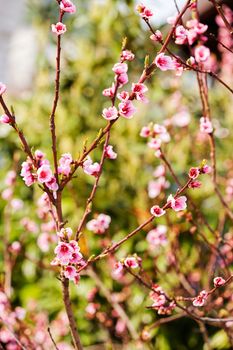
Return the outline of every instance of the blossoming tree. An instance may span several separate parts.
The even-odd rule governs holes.
[[[233,318],[231,314],[232,302],[230,285],[233,278],[230,267],[232,260],[232,234],[222,236],[223,226],[232,224],[233,217],[232,206],[233,185],[232,178],[228,179],[226,196],[222,191],[218,170],[216,136],[216,128],[213,121],[209,99],[209,89],[210,81],[224,88],[229,96],[233,91],[213,59],[208,44],[208,25],[200,22],[197,0],[188,0],[175,17],[169,19],[170,28],[166,36],[152,26],[153,11],[142,4],[136,7],[137,12],[150,32],[151,45],[155,45],[156,50],[152,61],[146,55],[144,65],[136,80],[130,81],[128,74],[138,55],[129,50],[127,40],[123,39],[118,61],[112,67],[112,84],[101,92],[108,102],[102,110],[103,127],[98,132],[97,137],[90,142],[85,142],[79,156],[60,152],[57,140],[57,109],[60,99],[61,57],[62,40],[68,40],[69,27],[64,22],[67,15],[76,16],[76,7],[70,0],[57,0],[58,16],[56,23],[51,24],[51,32],[56,38],[56,63],[54,95],[49,121],[52,149],[52,163],[43,151],[34,149],[27,141],[27,135],[20,129],[13,108],[9,108],[5,98],[7,89],[4,83],[0,83],[0,101],[3,111],[0,122],[13,128],[21,142],[25,158],[21,165],[20,175],[27,187],[38,185],[42,194],[37,204],[37,213],[41,223],[41,230],[37,243],[44,255],[53,247],[53,256],[48,266],[41,262],[41,268],[51,270],[54,281],[59,280],[61,286],[65,313],[52,321],[56,334],[47,329],[46,322],[31,315],[25,318],[26,310],[12,303],[12,272],[18,256],[22,253],[24,239],[11,241],[6,223],[4,235],[4,277],[0,293],[1,324],[0,343],[3,349],[65,349],[83,349],[81,320],[77,321],[74,311],[76,307],[70,296],[70,284],[76,285],[77,290],[86,280],[84,274],[88,275],[95,285],[88,295],[82,297],[88,301],[86,312],[90,322],[96,318],[105,328],[112,327],[115,318],[115,331],[120,336],[128,335],[127,342],[140,349],[153,348],[153,331],[161,325],[184,317],[193,320],[200,329],[207,347],[211,348],[209,342],[208,325],[218,327],[225,332],[229,346],[233,346],[232,331]],[[148,196],[152,202],[146,213],[146,218],[130,232],[116,240],[112,238],[111,226],[112,217],[106,212],[95,213],[95,198],[107,162],[115,162],[121,155],[115,151],[118,145],[111,145],[111,136],[123,119],[128,123],[134,123],[134,118],[139,112],[140,104],[150,103],[149,81],[153,79],[159,71],[166,76],[168,70],[178,80],[185,75],[193,75],[197,81],[202,109],[199,121],[199,138],[208,149],[205,159],[198,157],[189,168],[183,170],[185,178],[180,179],[167,155],[167,145],[176,141],[176,127],[186,128],[191,118],[184,106],[171,118],[159,123],[153,119],[139,131],[141,139],[147,140],[148,152],[152,152],[158,164],[148,185]],[[68,218],[64,213],[64,192],[76,178],[76,173],[81,170],[90,179],[92,186],[81,216],[72,228]],[[153,323],[137,329],[128,315],[124,304],[127,300],[127,286],[137,282],[149,298],[147,303],[148,313],[152,311],[154,316],[163,315]],[[190,234],[194,237],[193,247],[201,256],[195,259],[194,267],[200,263],[201,274],[207,274],[201,261],[203,254],[208,254],[208,275],[202,284],[200,274],[184,270],[179,259],[182,249],[179,239],[182,225],[186,225]],[[223,224],[214,227],[195,199],[195,192],[200,191],[209,180],[212,186],[211,195],[217,197],[220,210],[223,215]],[[219,43],[224,54],[232,54],[232,32],[233,14],[229,9],[221,7],[213,0],[212,4],[218,12],[217,21],[220,28],[226,30],[227,45],[221,37]],[[2,193],[3,199],[7,201],[5,213],[6,222],[10,221],[10,208],[18,208],[23,204],[13,196],[17,177],[14,169],[6,175],[6,187]],[[99,260],[110,266],[111,278],[125,289],[122,299],[111,292],[94,269]],[[124,244],[144,230],[148,231],[143,240],[148,246],[139,253],[132,247],[131,251],[118,259],[116,254]],[[92,233],[95,241],[101,239],[100,250],[93,249],[94,253],[83,248],[82,240],[87,232]],[[112,317],[100,312],[101,305],[94,300],[100,292],[112,307]],[[22,222],[25,231],[37,233],[38,227],[30,219],[24,218]],[[160,267],[159,257],[168,254],[167,268]],[[181,45],[187,49],[187,57],[176,53],[176,47]],[[71,337],[70,345],[63,341],[67,334],[68,324]],[[94,161],[96,149],[102,149],[99,161]],[[184,16],[187,12],[190,17],[185,23]],[[177,278],[176,283],[172,281],[174,271]],[[30,316],[35,326],[30,326]]]

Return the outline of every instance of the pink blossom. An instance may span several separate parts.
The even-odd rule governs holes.
[[[104,90],[103,90],[102,94],[106,97],[108,97],[112,98],[114,96],[115,90],[115,85],[116,84],[112,83],[112,87],[107,88]]]
[[[135,95],[136,99],[140,101],[147,102],[147,100],[144,95],[144,93],[148,91],[148,89],[144,84],[140,83],[133,83],[132,86],[132,91]]]
[[[120,75],[127,72],[128,70],[128,65],[125,63],[117,63],[113,66],[112,70],[113,70],[115,74]]]
[[[205,117],[201,117],[200,120],[200,130],[201,132],[209,134],[213,132],[213,128],[212,123],[209,119]]]
[[[15,183],[16,177],[16,172],[13,170],[12,170],[8,172],[5,179],[5,183],[7,186],[11,186]]]
[[[117,107],[112,106],[114,107],[105,108],[103,111],[102,116],[107,120],[114,120],[118,118],[118,112],[116,108]]]
[[[187,39],[187,30],[181,25],[180,25],[176,27],[175,31],[175,35],[176,39],[175,38],[175,43],[181,45],[185,44]]]
[[[69,227],[65,228],[63,228],[58,232],[57,233],[58,237],[62,238],[63,239],[70,239],[73,233],[73,230]]]
[[[163,134],[167,132],[166,126],[165,128],[163,125],[158,124],[154,124],[153,129],[153,130],[156,135],[159,134]]]
[[[36,150],[34,153],[36,159],[38,160],[42,160],[45,156],[45,154],[40,150]]]
[[[161,140],[158,138],[152,138],[148,143],[148,147],[152,149],[156,150],[160,149],[162,141],[161,143]]]
[[[124,102],[122,102],[120,103],[118,107],[119,107],[119,114],[125,118],[127,119],[131,119],[132,118],[134,113],[136,112],[136,108],[133,105],[132,101],[128,100]]]
[[[135,55],[129,50],[123,50],[121,55],[121,59],[125,61],[132,61],[134,59]]]
[[[109,227],[111,221],[111,217],[107,215],[103,214],[99,214],[97,218],[95,219],[90,220],[87,224],[87,229],[95,233],[99,234],[103,234]]]
[[[181,76],[184,70],[183,64],[178,60],[174,60],[175,67],[176,71],[176,75],[175,73],[176,76]]]
[[[112,272],[112,277],[115,279],[120,279],[123,275],[123,266],[121,262],[116,262],[114,266],[114,268]]]
[[[109,145],[108,145],[105,150],[105,154],[107,158],[112,159],[116,159],[117,157],[117,153],[113,151],[113,146]]]
[[[167,212],[165,210],[161,208],[157,205],[153,206],[150,210],[151,214],[156,217],[164,216],[163,215]]]
[[[195,42],[198,36],[196,31],[193,29],[191,29],[187,31],[187,36],[188,44],[191,45]]]
[[[44,232],[40,234],[37,240],[37,243],[42,252],[48,252],[51,246],[51,243],[55,243],[57,240],[55,235],[50,233]]]
[[[188,125],[189,124],[191,120],[190,114],[187,109],[182,109],[174,115],[172,116],[171,120],[173,125],[180,127],[184,127]]]
[[[126,84],[128,83],[128,77],[127,73],[123,73],[119,75],[116,75],[115,80],[119,83],[119,87],[121,87]]]
[[[126,321],[122,320],[124,319],[119,318],[118,319],[115,326],[115,330],[117,335],[120,335],[124,333],[127,327],[127,325]]]
[[[162,245],[163,246],[167,244],[167,236],[166,238],[167,227],[164,225],[158,225],[156,228],[149,231],[146,238],[149,243],[150,244],[154,246],[158,246]]]
[[[1,82],[0,83],[0,96],[4,95],[3,94],[6,90],[6,85]]]
[[[9,201],[11,198],[13,194],[13,192],[11,188],[5,188],[7,189],[3,190],[2,194],[2,198],[5,200]]]
[[[43,165],[37,170],[38,180],[40,183],[44,183],[48,182],[52,179],[53,175],[51,169],[49,165]]]
[[[64,270],[64,275],[67,279],[72,280],[74,280],[77,274],[76,268],[73,266],[66,266]]]
[[[13,242],[12,242],[9,248],[12,253],[19,253],[19,252],[21,249],[21,243],[19,241],[15,241]]]
[[[170,184],[168,181],[166,181],[165,177],[162,176],[158,178],[160,179],[155,180],[151,180],[148,184],[148,194],[150,198],[155,198],[160,195],[161,191],[164,189],[168,188]]]
[[[21,171],[20,175],[23,177],[25,177],[31,175],[32,168],[32,164],[28,161],[26,161],[22,163],[21,168],[22,168]]]
[[[154,35],[153,33],[150,37],[151,40],[155,42],[159,42],[162,41],[162,35],[161,31],[157,30],[156,30]]]
[[[208,293],[204,290],[202,291],[201,291],[199,295],[195,298],[194,297],[193,304],[194,306],[199,307],[203,306],[204,305],[206,300],[208,296]]]
[[[128,100],[129,96],[129,93],[126,91],[121,91],[121,92],[117,94],[118,99],[122,101],[124,101]]]
[[[155,308],[162,306],[166,303],[166,298],[162,293],[161,295],[157,295],[159,296],[153,298],[154,304],[153,302],[152,307],[157,307]]]
[[[197,181],[192,180],[194,181],[191,181],[189,185],[188,186],[188,187],[193,189],[195,188],[199,188],[203,185],[202,184],[201,182],[196,180]]]
[[[145,137],[146,138],[150,136],[151,132],[150,128],[148,126],[144,126],[144,128],[143,126],[140,132],[140,136],[142,137]]]
[[[226,282],[227,281],[223,278],[221,277],[215,277],[213,281],[214,282],[214,286],[217,287],[219,287],[225,284]]]
[[[162,154],[160,149],[159,149],[157,150],[156,150],[154,154],[156,158],[160,158]]]
[[[90,316],[95,314],[98,309],[99,309],[100,305],[95,303],[89,303],[86,308],[85,310]]]
[[[64,155],[63,153],[59,161],[58,173],[63,175],[68,176],[71,170],[72,157],[70,153],[65,153]]]
[[[210,56],[210,52],[209,48],[206,47],[202,45],[201,46],[197,46],[195,49],[194,55],[197,62],[199,63],[206,62],[207,60]]]
[[[192,28],[196,31],[196,33],[200,35],[206,32],[208,28],[208,25],[203,24],[199,22]]]
[[[139,267],[139,265],[137,259],[138,258],[132,257],[128,257],[124,260],[124,264],[126,267],[134,269]]]
[[[18,307],[15,308],[15,312],[16,316],[19,320],[23,320],[25,318],[26,314],[26,310],[23,308],[18,306]]]
[[[69,0],[62,0],[60,3],[60,9],[64,11],[65,12],[71,13],[75,13],[76,11],[76,6]]]
[[[7,114],[3,114],[0,118],[0,122],[4,124],[8,124],[11,123],[11,119]]]
[[[21,223],[26,231],[30,232],[35,233],[38,231],[38,228],[35,222],[25,217],[25,219],[24,217],[21,221]]]
[[[158,165],[155,169],[153,173],[153,176],[156,177],[160,177],[165,175],[165,166],[161,164],[162,165]]]
[[[204,165],[201,169],[202,173],[205,174],[209,174],[212,170],[211,166],[207,165]]]
[[[145,5],[141,4],[137,6],[136,9],[139,13],[142,18],[144,18],[148,19],[153,16],[153,12],[148,8]]]
[[[83,165],[83,169],[86,174],[91,175],[96,177],[96,175],[97,177],[100,171],[100,164],[96,162],[94,164],[93,162],[89,156],[88,156],[86,160],[84,161]]]
[[[58,35],[64,34],[66,31],[66,25],[61,22],[56,23],[58,24],[52,24],[51,26],[53,34],[54,33]]]
[[[17,211],[22,209],[24,205],[24,203],[21,199],[17,198],[13,198],[10,204],[11,204],[11,208],[12,206],[13,211]]]
[[[72,254],[72,258],[70,258],[69,262],[72,264],[76,264],[81,263],[79,262],[83,259],[83,255],[78,251],[76,251]]]
[[[193,168],[190,168],[189,173],[189,177],[192,179],[196,179],[199,175],[200,173],[199,168],[195,167],[191,167]]]
[[[51,176],[53,177],[48,181],[47,180],[46,185],[50,190],[55,192],[58,191],[59,187],[56,181],[56,180],[55,176]]]
[[[74,254],[74,249],[67,243],[63,242],[59,242],[54,251],[54,252],[62,265],[67,265],[72,257],[73,252]]]
[[[186,202],[187,200],[186,196],[182,196],[175,198],[171,195],[170,194],[167,200],[167,203],[170,203],[172,209],[177,212],[178,211],[185,210],[187,206]]]
[[[172,70],[176,69],[175,68],[174,60],[169,56],[164,54],[165,53],[161,53],[157,55],[154,62],[155,62],[156,66],[163,71]]]

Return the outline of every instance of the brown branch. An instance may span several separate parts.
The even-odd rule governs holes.
[[[19,129],[15,119],[15,117],[9,110],[2,96],[0,96],[0,103],[5,113],[10,119],[11,120],[10,124],[14,129],[17,133],[22,145],[24,152],[27,154],[34,164],[35,164],[35,161],[30,148],[29,144],[28,144],[24,135],[22,131]]]
[[[91,210],[92,203],[98,187],[99,182],[102,172],[104,163],[106,156],[106,147],[108,146],[110,135],[110,129],[107,133],[105,141],[103,148],[100,164],[100,169],[95,181],[95,182],[90,195],[88,199],[87,200],[86,207],[83,215],[78,227],[76,234],[76,240],[80,239],[79,238],[79,236],[84,225],[87,217]]]
[[[233,28],[232,28],[230,23],[228,21],[220,4],[215,0],[208,0],[212,3],[219,15],[222,19],[226,27],[230,33],[232,36],[233,34]]]
[[[66,313],[68,317],[71,334],[73,339],[74,345],[75,350],[81,350],[83,349],[78,332],[74,316],[71,303],[69,292],[69,280],[66,278],[62,277],[62,284],[63,300],[65,307]]]
[[[151,215],[148,219],[131,232],[126,236],[117,242],[111,245],[107,248],[103,250],[100,254],[94,257],[92,256],[88,259],[84,265],[80,267],[78,271],[79,273],[83,270],[87,268],[90,264],[99,260],[114,252],[126,241],[132,237],[149,224],[155,219],[155,215]],[[175,193],[174,198],[176,198],[185,191],[188,187],[192,179],[188,179],[184,186],[177,190],[176,195]],[[162,207],[163,210],[169,209],[171,204],[166,202]]]
[[[145,327],[145,330],[148,331],[149,331],[160,326],[160,325],[168,323],[184,317],[186,317],[186,313],[182,313],[174,315],[168,317],[164,317],[158,320],[149,326]]]
[[[232,221],[233,219],[233,214],[227,203],[223,197],[218,187],[217,178],[216,156],[216,152],[215,141],[213,133],[208,134],[208,135],[210,147],[210,153],[211,163],[213,171],[212,174],[212,178],[214,186],[214,190],[226,212],[228,216]],[[202,74],[198,73],[197,74],[197,78],[202,105],[203,113],[204,116],[211,120],[210,108],[208,98],[208,87],[206,77],[207,76]]]
[[[54,339],[51,332],[50,327],[48,327],[47,330],[51,340],[56,350],[59,350],[59,348],[58,348]]]
[[[57,184],[59,184],[58,171],[57,149],[56,133],[55,116],[55,115],[59,99],[60,89],[60,71],[61,51],[61,35],[57,35],[57,43],[56,64],[56,69],[55,88],[55,92],[52,110],[50,117],[50,128],[52,140],[52,147],[54,166],[55,176]],[[59,22],[62,22],[62,20],[64,13],[63,11],[60,11],[59,20]]]

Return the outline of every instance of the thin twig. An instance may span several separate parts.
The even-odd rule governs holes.
[[[58,346],[57,346],[55,341],[53,337],[49,326],[47,329],[47,330],[51,340],[56,350],[59,350]]]

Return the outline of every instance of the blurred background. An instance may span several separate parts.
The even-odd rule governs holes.
[[[89,220],[99,213],[111,214],[112,220],[109,234],[102,238],[85,230],[81,244],[84,257],[100,252],[104,244],[120,239],[147,218],[149,208],[156,202],[161,203],[169,193],[174,193],[177,187],[168,173],[166,177],[170,184],[169,188],[163,188],[159,195],[150,197],[147,188],[153,185],[155,168],[161,164],[139,135],[141,127],[151,122],[167,125],[171,136],[171,142],[165,146],[165,152],[181,182],[185,182],[188,168],[199,165],[204,157],[209,161],[209,141],[199,133],[199,119],[202,114],[195,74],[186,71],[181,78],[171,73],[156,72],[147,83],[149,104],[137,104],[138,111],[133,120],[120,120],[113,128],[111,142],[118,154],[117,161],[107,161]],[[88,145],[105,125],[105,120],[101,117],[102,109],[110,104],[101,92],[113,82],[112,66],[119,60],[122,40],[126,35],[128,39],[127,47],[137,56],[129,65],[130,89],[131,83],[137,81],[143,69],[145,57],[148,53],[151,62],[160,48],[150,40],[150,34],[135,10],[137,2],[130,0],[91,0],[76,2],[77,13],[71,16],[65,15],[67,30],[62,39],[61,97],[56,116],[59,154],[70,152],[75,160],[86,141]],[[9,0],[6,7],[4,0],[0,0],[1,13],[0,30],[0,80],[8,85],[7,103],[13,106],[17,120],[33,150],[41,149],[51,161],[51,143],[48,125],[54,91],[56,40],[50,29],[52,23],[57,23],[58,11],[56,0]],[[70,343],[68,328],[64,318],[59,280],[55,278],[57,271],[50,271],[50,262],[53,258],[54,240],[42,234],[48,234],[54,238],[56,233],[47,231],[38,215],[38,201],[42,193],[37,186],[27,188],[19,176],[14,191],[14,199],[21,200],[20,205],[10,207],[10,243],[16,240],[22,242],[22,249],[16,258],[12,278],[12,304],[28,309],[26,320],[36,325],[43,320],[43,326],[35,330],[34,338],[47,345],[43,349],[52,349],[46,330],[50,323],[57,342],[64,341]],[[207,285],[209,277],[213,272],[205,269],[209,262],[209,252],[205,244],[193,234],[190,226],[182,216],[171,215],[158,221],[167,227],[168,245],[152,250],[146,239],[147,233],[153,226],[147,228],[125,244],[116,254],[117,260],[135,252],[143,258],[144,266],[151,278],[169,292],[180,291],[181,285],[177,271],[177,265],[197,293]],[[75,312],[84,346],[100,345],[99,349],[117,349],[116,344],[122,349],[132,350],[136,347],[131,341],[126,328],[119,320],[103,292],[98,287],[92,302],[100,305],[92,316],[90,303],[85,296],[96,288],[96,280],[83,275],[79,286],[71,286]],[[222,192],[230,197],[230,181],[233,177],[232,140],[229,131],[233,127],[232,110],[232,99],[229,93],[215,81],[209,79],[211,111],[215,127],[219,180]],[[122,284],[110,278],[115,258],[107,262],[103,260],[95,265],[95,270],[104,284],[125,310],[138,333],[160,318],[155,311],[145,308],[151,304],[147,291],[138,286],[129,275]],[[209,349],[204,345],[203,334],[194,321],[185,318],[153,330],[151,348],[161,350]],[[65,191],[63,204],[65,217],[75,231],[94,180],[80,171]],[[190,191],[191,196],[215,229],[221,226],[222,236],[227,235],[232,239],[232,228],[213,192],[212,180],[206,177],[201,191]],[[0,125],[0,189],[2,193],[6,189],[5,176],[13,167],[19,175],[21,163],[25,158],[14,132],[6,125]],[[177,14],[173,0],[149,0],[144,3],[151,7],[156,15],[152,25],[166,34],[170,28],[166,25],[167,17]],[[211,49],[215,69],[223,79],[231,80],[233,62],[225,51],[221,51],[215,40],[209,39],[207,44]],[[230,349],[228,338],[223,330],[210,326],[208,330],[210,346],[214,349]],[[204,8],[203,15],[214,33],[218,36],[218,28],[215,21],[216,11],[207,12]],[[0,203],[0,230],[4,238],[7,201],[3,198]],[[172,49],[186,59],[189,53],[177,46]],[[102,149],[96,149],[92,156],[93,160],[99,161]],[[59,322],[65,330],[63,336],[57,331]],[[3,254],[0,254],[1,272],[4,275]],[[211,234],[203,228],[207,238],[213,242]],[[0,241],[0,250],[4,252],[4,243]],[[184,1],[176,1],[180,7]],[[232,301],[227,312],[233,308]],[[62,350],[71,349],[63,345]]]

